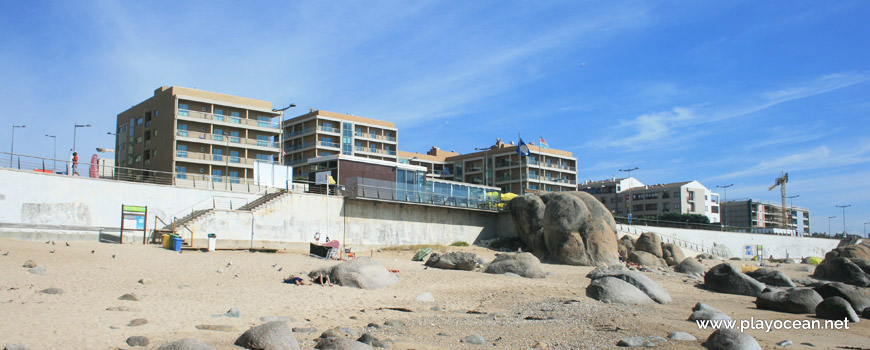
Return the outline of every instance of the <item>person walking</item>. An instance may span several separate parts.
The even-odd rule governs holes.
[[[80,175],[77,170],[78,163],[78,159],[77,152],[73,152],[72,155],[72,174],[70,175],[76,175],[80,176]]]

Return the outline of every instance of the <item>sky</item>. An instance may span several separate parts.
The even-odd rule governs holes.
[[[646,184],[697,180],[711,189],[729,184],[727,199],[747,198],[779,202],[780,190],[767,191],[783,170],[789,173],[788,194],[795,205],[810,208],[812,232],[843,231],[843,204],[847,232],[862,234],[870,219],[870,29],[870,1],[729,1],[725,2],[557,1],[381,1],[80,1],[0,2],[0,129],[10,134],[14,123],[28,126],[15,131],[15,153],[52,158],[54,142],[44,134],[56,135],[59,159],[72,148],[75,123],[94,125],[78,129],[75,147],[88,157],[96,147],[112,148],[116,115],[152,95],[158,86],[181,86],[271,101],[277,108],[296,103],[286,117],[302,114],[312,108],[396,122],[400,151],[425,152],[433,146],[465,153],[503,141],[546,139],[552,148],[570,151],[578,160],[578,181],[622,177],[619,169],[640,168],[631,174]],[[0,151],[9,152],[12,142],[5,142]]]

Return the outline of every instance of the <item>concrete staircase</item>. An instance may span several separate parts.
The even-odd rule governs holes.
[[[291,192],[285,190],[281,190],[271,193],[267,193],[257,199],[238,208],[237,210],[253,211],[261,206],[266,204],[283,196]]]

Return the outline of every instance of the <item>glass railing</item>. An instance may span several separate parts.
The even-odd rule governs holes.
[[[186,137],[201,140],[208,140],[220,142],[225,142],[238,143],[247,145],[271,148],[280,148],[280,144],[277,142],[262,140],[242,138],[238,136],[230,136],[222,134],[212,134],[192,131],[178,130],[176,134],[180,137]]]
[[[181,151],[176,151],[176,158],[184,158],[190,160],[199,160],[219,162],[226,162],[238,164],[253,164],[257,159],[244,158],[240,157],[228,156],[221,154],[212,154],[195,152]]]
[[[320,145],[326,147],[340,148],[338,147],[341,146],[337,143],[324,141],[320,141]]]
[[[348,179],[346,190],[341,193],[348,197],[357,197],[431,205],[455,207],[497,211],[502,207],[500,199],[502,194],[499,189],[477,185],[436,180],[427,180],[425,184],[415,185],[357,177]]]
[[[339,133],[341,131],[337,128],[322,126],[321,126],[320,125],[319,130],[327,132],[335,133]]]
[[[290,137],[305,134],[311,132],[315,129],[312,128],[306,129],[303,128],[303,129],[293,131],[285,133],[286,138],[287,137]]]
[[[190,110],[179,110],[177,115],[183,117],[210,120],[219,122],[223,122],[268,128],[276,129],[280,129],[280,122],[266,121],[244,118],[230,117],[223,115]],[[225,121],[228,117],[231,121]]]

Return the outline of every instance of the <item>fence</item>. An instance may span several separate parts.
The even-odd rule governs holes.
[[[619,224],[617,230],[635,235],[639,235],[648,232],[658,235],[663,243],[671,243],[679,247],[708,254],[725,258],[730,257],[725,250],[714,248],[715,247],[706,246],[696,243],[673,237],[635,227],[629,225]]]
[[[500,194],[497,189],[466,184],[428,181],[424,184],[404,184],[391,181],[362,178],[348,178],[346,189],[342,194],[349,197],[367,198],[403,202],[426,204],[451,207],[476,209],[497,211],[501,207]]]

